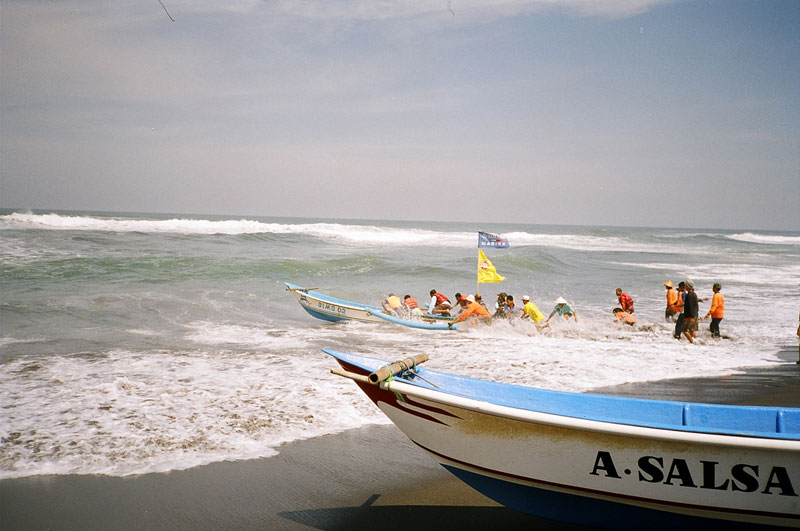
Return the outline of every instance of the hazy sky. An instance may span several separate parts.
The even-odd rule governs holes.
[[[173,22],[157,0],[127,2],[4,0],[0,1],[0,207],[338,218],[359,218],[800,230],[800,1],[519,0],[385,0],[229,1],[163,0]]]

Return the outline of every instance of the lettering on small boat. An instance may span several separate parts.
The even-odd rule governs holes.
[[[337,314],[341,316],[347,316],[347,308],[314,299],[309,300],[305,295],[300,295],[299,302],[304,306],[313,308],[314,304],[312,303],[316,302],[317,309],[321,310],[326,313],[333,314]]]
[[[317,301],[317,305],[319,309],[326,311],[330,313],[337,313],[340,315],[346,315],[346,308],[339,306],[327,303],[321,301]]]
[[[719,462],[701,460],[691,463],[681,458],[668,458],[647,455],[639,457],[635,472],[628,468],[623,469],[622,473],[629,476],[635,474],[639,482],[654,483],[683,487],[751,493],[756,492],[786,496],[798,496],[786,467],[780,466],[765,467],[753,464],[741,463],[735,464],[730,467],[721,467]],[[609,451],[598,451],[590,475],[616,479],[623,479]]]

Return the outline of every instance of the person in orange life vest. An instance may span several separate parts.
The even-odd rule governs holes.
[[[418,302],[414,298],[409,295],[405,295],[403,303],[404,303],[404,307],[407,313],[412,316],[422,316],[422,312],[419,307]]]
[[[621,309],[626,312],[630,313],[634,313],[634,302],[632,298],[628,294],[623,292],[621,288],[617,288],[616,293]]]
[[[615,316],[615,321],[621,321],[628,325],[632,326],[636,324],[637,320],[634,316],[629,313],[624,311],[620,308],[614,308],[613,312]]]
[[[711,333],[712,337],[720,337],[719,324],[724,317],[724,296],[720,293],[721,289],[721,283],[714,283],[712,289],[714,293],[712,299],[711,306],[704,318],[708,318],[710,316],[712,319],[709,329]]]
[[[488,310],[481,305],[475,301],[474,296],[470,295],[467,298],[467,305],[465,310],[461,314],[455,322],[460,322],[465,321],[468,317],[472,316],[488,318],[490,317]]]
[[[673,318],[679,311],[677,304],[678,298],[678,294],[674,288],[674,284],[670,281],[665,281],[664,285],[666,289],[666,301],[667,301],[665,313],[665,320],[670,322]]]
[[[428,313],[435,314],[450,315],[450,312],[452,305],[449,299],[444,295],[438,292],[433,288],[430,292],[431,299],[428,308]]]
[[[466,308],[466,296],[462,296],[461,292],[457,292],[454,296],[455,302],[451,310],[450,315],[452,316],[456,316]]]

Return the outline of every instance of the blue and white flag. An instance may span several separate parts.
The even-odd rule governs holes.
[[[486,247],[501,248],[509,248],[509,243],[507,239],[500,235],[483,232],[478,231],[478,248]]]

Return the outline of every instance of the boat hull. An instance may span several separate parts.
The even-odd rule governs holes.
[[[373,314],[381,312],[379,307],[360,304],[333,298],[310,289],[306,289],[292,284],[286,283],[287,288],[306,312],[316,318],[332,322],[339,322],[352,320],[366,322],[381,323],[386,322]]]
[[[624,425],[496,406],[392,380],[379,386],[357,383],[372,401],[416,444],[461,479],[488,496],[509,507],[538,516],[592,526],[627,529],[673,529],[680,524],[725,529],[772,526],[800,527],[800,441],[766,439]],[[364,372],[365,367],[338,360],[347,371]]]
[[[357,321],[375,323],[391,323],[413,328],[433,330],[457,330],[458,326],[451,321],[434,318],[417,320],[411,320],[403,319],[384,313],[382,309],[377,307],[334,298],[313,290],[300,287],[289,283],[285,283],[287,288],[296,299],[303,309],[313,317],[330,322]]]

